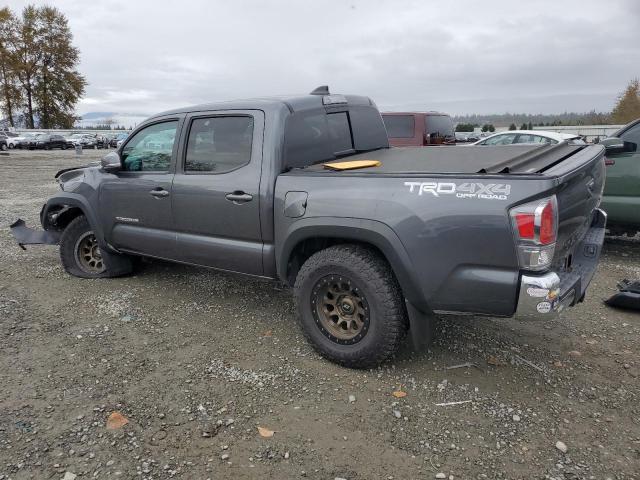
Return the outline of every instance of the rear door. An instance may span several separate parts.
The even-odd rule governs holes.
[[[173,227],[171,204],[171,194],[179,132],[182,124],[182,117],[170,117],[156,120],[135,132],[121,148],[122,170],[103,182],[100,189],[100,217],[105,224],[105,236],[108,242],[120,249],[151,256],[171,259],[175,258],[176,237]]]
[[[640,225],[640,122],[618,136],[624,143],[623,151],[616,153],[606,153],[607,158],[615,162],[607,166],[606,171],[607,176],[605,185],[603,207],[609,216],[609,223],[622,223]]]
[[[264,112],[255,110],[200,112],[189,115],[185,122],[185,133],[172,190],[172,204],[177,240],[179,260],[190,263],[256,275],[263,275],[262,253],[263,247],[260,224],[260,203],[259,190],[261,177]]]

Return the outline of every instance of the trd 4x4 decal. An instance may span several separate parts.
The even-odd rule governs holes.
[[[506,200],[510,193],[511,185],[507,184],[498,184],[474,182],[457,183],[449,182],[404,182],[404,185],[409,187],[409,193],[417,193],[420,197],[424,194],[430,194],[436,197],[443,195],[454,195],[458,198],[485,199]]]

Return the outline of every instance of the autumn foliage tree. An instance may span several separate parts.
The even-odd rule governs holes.
[[[39,7],[26,6],[19,18],[6,8],[0,10],[0,85],[3,110],[12,125],[15,114],[20,113],[25,117],[26,126],[32,128],[37,126],[41,128],[71,127],[75,119],[74,110],[77,102],[84,92],[87,80],[75,69],[79,61],[79,50],[71,44],[73,39],[65,15],[54,7],[46,6]]]
[[[630,82],[624,92],[619,96],[616,104],[612,112],[612,120],[617,123],[622,124],[628,123],[640,117],[640,80],[636,78]]]
[[[8,7],[0,9],[0,99],[3,109],[3,113],[7,115],[10,126],[14,126],[14,115],[19,108],[22,100],[22,92],[18,85],[18,80],[15,71],[13,67],[12,46],[15,40],[15,17]]]

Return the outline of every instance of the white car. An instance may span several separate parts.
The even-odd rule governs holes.
[[[492,146],[519,144],[556,144],[560,142],[569,140],[583,142],[579,135],[536,130],[512,130],[494,134],[478,141],[471,145],[494,145]]]
[[[7,142],[8,148],[19,148],[22,143],[27,143],[32,140],[38,135],[42,134],[44,132],[27,132],[15,137],[8,137]]]

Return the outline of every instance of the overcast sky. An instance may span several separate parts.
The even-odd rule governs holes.
[[[568,111],[610,110],[617,95],[631,79],[640,75],[640,0],[470,1],[377,1],[373,0],[321,1],[258,1],[58,0],[50,2],[8,1],[9,6],[17,12],[27,3],[54,5],[67,15],[82,60],[79,68],[90,84],[78,108],[79,114],[95,111],[150,114],[173,107],[229,99],[291,93],[307,93],[320,84],[328,84],[332,92],[370,95],[383,109],[440,109],[452,114],[520,112],[549,113]]]

